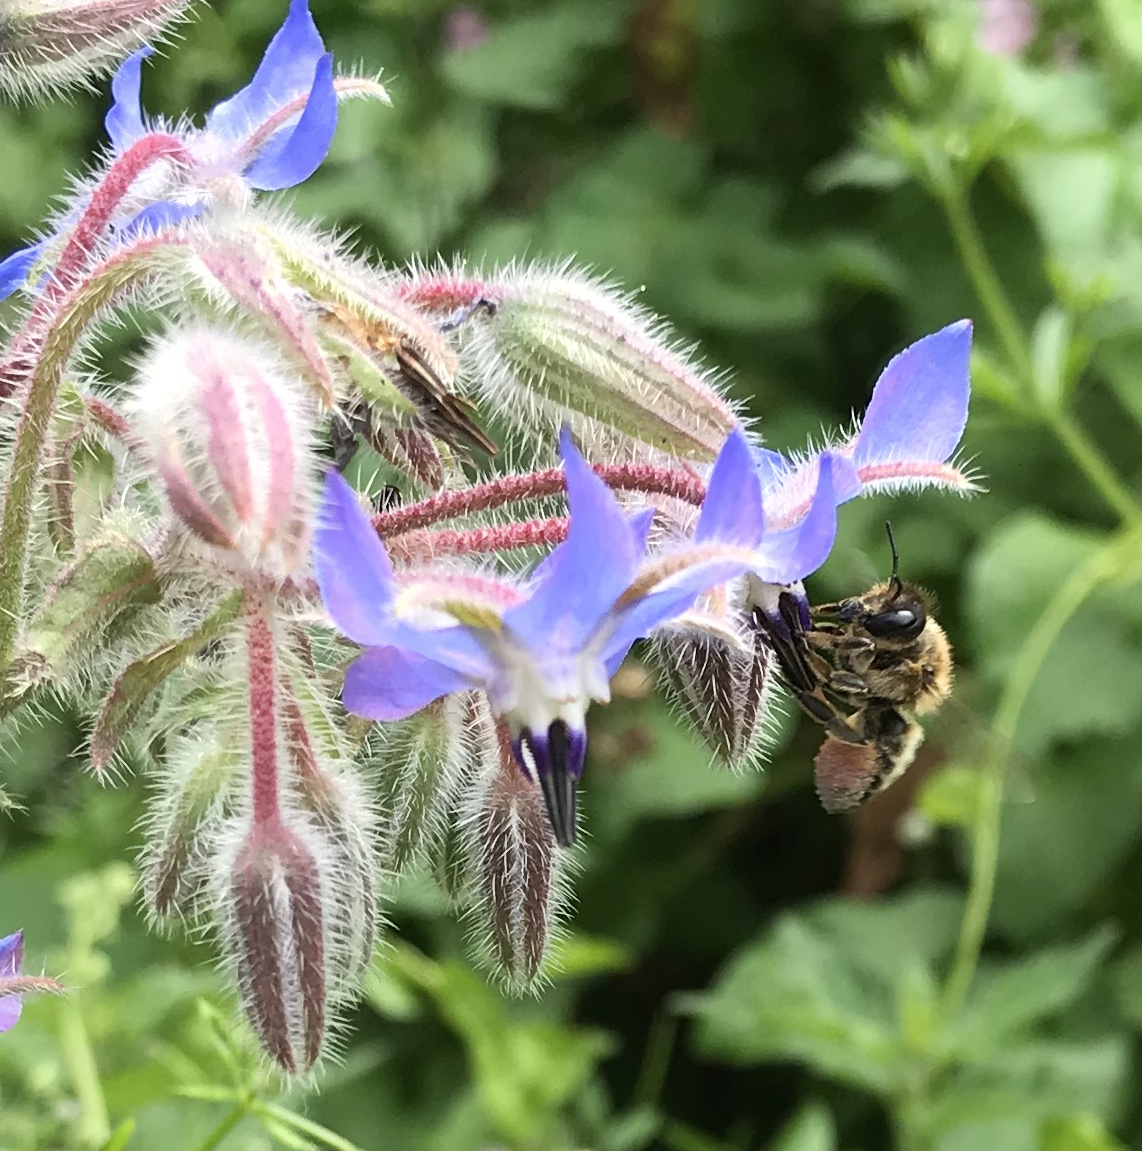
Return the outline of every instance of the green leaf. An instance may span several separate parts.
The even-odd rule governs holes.
[[[242,601],[242,592],[234,591],[221,601],[199,625],[185,638],[169,642],[131,663],[119,676],[100,710],[91,739],[91,757],[93,769],[99,770],[110,761],[141,711],[148,698],[168,677],[209,643],[221,636],[238,614]]]
[[[1142,64],[1142,8],[1132,0],[1098,0],[1098,8],[1105,24],[1108,37],[1115,49],[1122,52],[1136,64]]]
[[[55,582],[25,634],[18,657],[25,675],[33,679],[52,679],[76,670],[76,662],[104,644],[110,626],[146,605],[156,604],[163,594],[153,560],[146,550],[134,540],[115,538],[97,544],[71,564]]]
[[[971,995],[959,1017],[947,1026],[943,1038],[950,1052],[961,1058],[974,1059],[1001,1051],[1031,1026],[1060,1012],[1088,989],[1099,972],[1115,936],[1110,930],[1099,930],[1081,943],[1044,949],[1016,962],[983,966],[978,974]]]
[[[1077,1114],[1051,1120],[1044,1124],[1040,1132],[1039,1151],[1126,1151],[1125,1146],[1112,1136],[1098,1117],[1087,1114]]]
[[[922,781],[916,800],[916,807],[937,826],[968,827],[973,821],[978,808],[982,779],[980,771],[975,767],[953,762],[941,767]]]
[[[1142,769],[1135,737],[1117,741],[1093,740],[1038,764],[1028,779],[1033,802],[1007,804],[1003,811],[1001,849],[996,888],[994,918],[997,926],[1013,938],[1024,939],[1053,928],[1061,915],[1080,909],[1120,863],[1135,842],[1142,813]]]
[[[1032,334],[1032,361],[1035,390],[1047,408],[1056,408],[1061,405],[1068,381],[1068,356],[1070,351],[1072,335],[1072,318],[1061,306],[1053,304],[1045,308],[1038,318]]]
[[[100,1151],[123,1151],[128,1145],[135,1132],[136,1124],[133,1119],[128,1119],[118,1126],[111,1136],[102,1146]]]
[[[1114,594],[1096,597],[1082,607],[1060,633],[1038,673],[1020,719],[1015,741],[1018,751],[1027,756],[1042,754],[1053,741],[1096,733],[1101,735],[1126,734],[1142,719],[1142,678],[1135,673],[1138,590],[1115,589]],[[995,529],[968,568],[968,618],[982,670],[993,684],[1000,685],[1038,616],[1064,579],[1102,544],[1100,537],[1082,532],[1034,512],[1017,514]]]
[[[832,1114],[824,1104],[811,1102],[804,1106],[798,1113],[782,1130],[770,1146],[768,1151],[835,1151],[837,1144],[836,1129]]]
[[[698,1017],[697,1043],[704,1054],[736,1064],[788,1060],[807,1063],[822,1073],[884,1095],[897,1089],[914,1057],[899,1036],[897,983],[950,949],[956,933],[958,899],[945,893],[918,891],[900,898],[867,905],[838,900],[824,901],[805,914],[784,916],[756,941],[739,950],[708,991],[687,997],[683,1005]]]
[[[455,90],[479,101],[537,109],[555,108],[565,100],[570,88],[582,78],[586,56],[590,51],[616,43],[622,34],[627,16],[626,7],[611,0],[574,0],[568,3],[556,4],[493,24],[486,39],[477,47],[448,55],[441,66],[444,77]]]

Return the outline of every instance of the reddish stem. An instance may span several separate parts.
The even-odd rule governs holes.
[[[155,132],[142,137],[112,163],[95,189],[72,231],[46,284],[12,343],[0,366],[0,399],[9,395],[20,379],[25,378],[32,368],[41,346],[52,329],[50,319],[59,301],[82,276],[100,239],[106,231],[122,201],[139,175],[152,164],[165,159],[189,162],[189,155],[179,138]]]
[[[253,820],[255,825],[277,822],[280,810],[279,799],[275,654],[274,638],[261,596],[253,592],[246,597],[246,637],[248,664],[248,691],[251,751]]]
[[[558,494],[566,489],[565,472],[559,467],[517,476],[506,476],[461,490],[443,492],[408,506],[374,515],[372,523],[379,536],[386,539],[429,526],[439,521],[520,501]],[[646,464],[593,464],[594,472],[614,489],[669,496],[700,507],[706,496],[705,484],[693,473],[679,469]]]
[[[394,559],[405,562],[434,558],[445,555],[481,554],[535,546],[548,546],[561,543],[567,536],[569,518],[556,517],[467,530],[418,531],[402,534],[399,539],[386,545]]]
[[[115,438],[126,443],[134,440],[130,425],[125,417],[110,403],[98,397],[89,395],[83,399],[88,413],[103,430]]]

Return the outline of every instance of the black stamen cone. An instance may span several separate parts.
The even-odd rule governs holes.
[[[548,752],[546,770],[540,769],[538,773],[549,816],[557,842],[564,847],[571,847],[576,842],[577,782],[569,769],[570,730],[563,720],[555,720],[548,728]]]

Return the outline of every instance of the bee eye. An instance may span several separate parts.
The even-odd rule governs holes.
[[[869,615],[863,622],[864,628],[872,635],[881,638],[906,640],[916,638],[924,628],[926,619],[923,607],[918,604],[909,608],[896,608]]]

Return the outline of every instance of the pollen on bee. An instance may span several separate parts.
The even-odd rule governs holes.
[[[830,814],[841,813],[857,806],[867,797],[879,774],[879,751],[875,743],[861,744],[846,743],[829,736],[822,744],[815,758],[815,787],[822,806]]]

